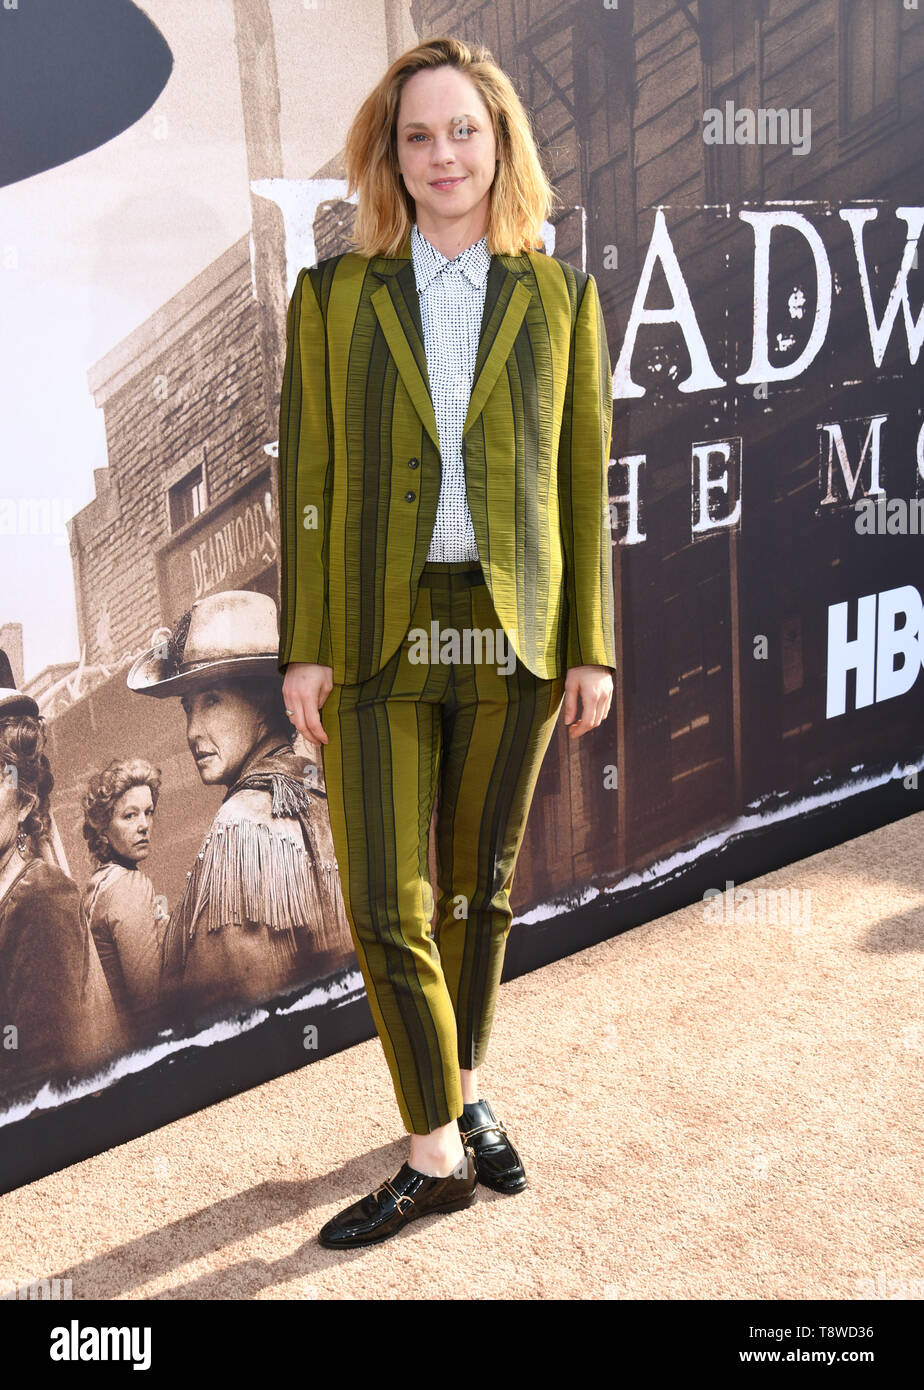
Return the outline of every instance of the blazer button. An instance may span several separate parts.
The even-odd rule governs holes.
[[[419,465],[419,460],[416,458],[411,458],[408,462],[408,466],[411,468],[417,468]]]
[[[408,491],[405,495],[405,499],[409,502],[413,502],[415,500],[416,494],[414,491]]]

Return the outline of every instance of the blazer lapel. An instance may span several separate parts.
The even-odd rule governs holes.
[[[428,375],[419,300],[414,272],[409,232],[397,258],[373,257],[368,269],[382,281],[370,298],[392,356],[410,398],[435,446],[439,450],[439,438]],[[512,348],[533,295],[529,285],[531,267],[527,254],[515,256],[492,255],[486,286],[485,303],[470,399],[463,430],[463,438],[478,417]]]

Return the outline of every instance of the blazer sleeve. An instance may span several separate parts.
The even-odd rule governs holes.
[[[287,312],[286,349],[280,401],[278,458],[279,462],[280,562],[280,641],[278,667],[282,673],[291,661],[332,665],[327,580],[329,521],[331,504],[333,447],[331,437],[326,332],[324,321],[308,268],[300,269]]]
[[[568,612],[566,666],[601,665],[616,671],[613,582],[608,487],[608,469],[612,430],[612,374],[604,319],[595,278],[588,272],[580,294],[573,331],[558,457],[558,486],[565,565],[564,581]]]

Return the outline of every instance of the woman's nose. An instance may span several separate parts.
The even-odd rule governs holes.
[[[438,136],[434,142],[432,157],[433,163],[439,165],[445,163],[447,159],[455,160],[459,142],[447,136]]]

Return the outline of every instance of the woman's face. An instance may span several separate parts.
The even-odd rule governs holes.
[[[496,173],[496,143],[489,113],[471,80],[451,65],[417,72],[404,84],[396,124],[397,158],[407,191],[414,200],[419,231],[428,237],[460,232],[478,241],[487,228],[490,203],[490,190]],[[451,186],[439,187],[438,180],[456,180]]]
[[[114,805],[106,835],[112,848],[120,855],[139,863],[150,854],[150,838],[154,813],[154,804],[151,789],[148,785],[139,785],[130,788],[121,795]]]
[[[182,695],[181,703],[187,717],[187,740],[202,782],[207,785],[231,785],[236,779],[246,759],[266,733],[266,726],[261,710],[249,700],[243,690],[230,681],[192,689]]]

